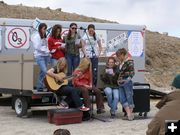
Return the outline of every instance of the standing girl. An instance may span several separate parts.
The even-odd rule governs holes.
[[[37,85],[36,87],[37,91],[43,91],[44,86],[44,82],[43,80],[47,71],[47,65],[49,61],[49,54],[50,56],[49,51],[46,37],[46,33],[47,25],[45,23],[41,23],[38,28],[38,32],[32,37],[32,41],[34,48],[34,56],[38,65],[40,70],[39,73],[37,81]]]
[[[131,121],[132,120],[134,119],[133,110],[134,106],[133,95],[133,86],[132,79],[135,73],[134,70],[134,64],[133,60],[127,57],[127,52],[125,48],[120,48],[116,53],[117,58],[119,61],[120,62],[119,69],[120,70],[118,79],[119,89],[120,101],[127,114],[127,119]]]
[[[92,66],[93,83],[94,87],[95,86],[97,85],[97,81],[98,65],[98,59],[101,53],[102,49],[101,41],[99,37],[96,35],[95,30],[95,26],[93,24],[89,24],[91,25],[88,25],[88,30],[87,34],[84,35],[82,39],[83,40],[82,44],[83,42],[82,50],[84,54],[84,56],[90,58]]]
[[[56,64],[58,59],[64,57],[64,47],[62,46],[62,42],[63,42],[61,38],[61,33],[62,29],[61,25],[57,24],[53,26],[51,35],[48,40],[48,47],[50,51],[51,55],[51,63],[54,67]]]
[[[72,73],[79,64],[80,60],[80,56],[79,49],[80,48],[82,47],[80,39],[81,39],[80,35],[78,35],[77,30],[77,24],[75,23],[71,23],[69,29],[68,35],[65,38],[65,44],[66,44],[65,48],[65,52],[68,65],[68,73],[66,74],[71,75]]]

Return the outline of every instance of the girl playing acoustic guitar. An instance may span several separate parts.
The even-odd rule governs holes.
[[[78,95],[78,91],[80,91],[76,88],[74,88],[68,85],[64,85],[60,87],[56,92],[57,95],[62,96],[66,96],[65,102],[66,101],[69,105],[73,105],[74,107],[78,108],[82,111],[87,111],[90,109],[88,108],[83,105],[81,99],[80,101],[80,96]],[[65,74],[66,70],[67,63],[65,58],[60,58],[57,63],[55,67],[52,68],[47,71],[47,75],[48,75],[53,78],[54,78],[59,81],[62,82],[65,77],[63,77],[57,74],[60,73],[61,73],[61,72]],[[64,106],[63,102],[61,105],[63,105]]]

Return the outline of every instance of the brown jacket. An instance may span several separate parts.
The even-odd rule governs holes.
[[[164,97],[163,98],[159,103],[157,103],[156,107],[160,109],[158,113],[155,116],[151,122],[149,123],[147,133],[146,131],[146,135],[165,135],[165,120],[180,120],[180,91],[174,91]]]

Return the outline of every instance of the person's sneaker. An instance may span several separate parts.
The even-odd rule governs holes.
[[[103,109],[97,109],[97,114],[105,113],[105,110]]]
[[[38,87],[37,92],[43,92],[43,88],[39,88]]]
[[[111,113],[111,119],[113,119],[117,116],[115,114]]]
[[[63,107],[64,109],[68,109],[69,107],[69,105],[63,100],[62,100],[59,105]]]
[[[79,108],[79,110],[84,111],[89,111],[90,109],[86,107],[83,105],[83,106]]]

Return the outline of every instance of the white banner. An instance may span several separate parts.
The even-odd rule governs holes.
[[[5,44],[7,49],[28,49],[30,45],[29,42],[29,36],[30,34],[29,29],[31,28],[27,27],[14,27],[8,26],[10,27],[6,27],[5,38]]]
[[[128,49],[131,56],[133,56],[140,57],[143,53],[143,36],[141,32],[131,32],[128,39]]]
[[[126,32],[124,32],[120,34],[115,37],[114,37],[107,42],[106,55],[106,56],[110,56],[114,54],[117,50],[118,49],[123,46],[125,41],[127,42],[127,36]]]
[[[2,48],[2,27],[0,25],[0,52]]]
[[[37,18],[33,21],[32,26],[33,28],[38,31],[38,28],[41,23],[44,23],[39,19]],[[46,31],[47,38],[48,37],[49,37],[51,33],[52,29],[52,27],[48,27]]]

